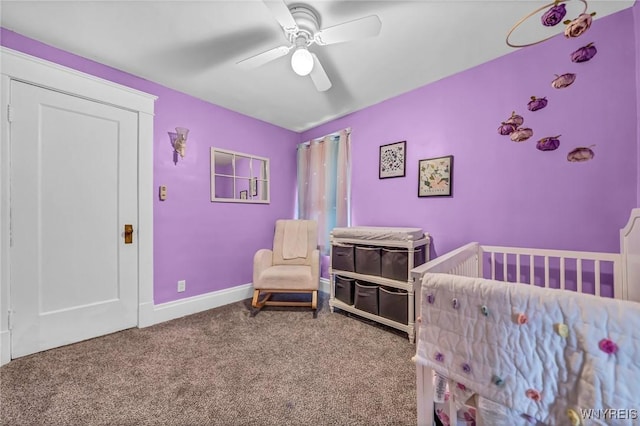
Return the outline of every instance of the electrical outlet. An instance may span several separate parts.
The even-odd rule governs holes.
[[[177,291],[180,292],[184,292],[186,289],[186,280],[179,280],[177,284]]]

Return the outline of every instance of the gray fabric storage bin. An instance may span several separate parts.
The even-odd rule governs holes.
[[[408,281],[408,249],[404,248],[382,248],[381,259],[381,276],[387,278],[402,281]],[[421,265],[425,262],[424,246],[414,248],[414,267]]]
[[[356,280],[352,279],[338,276],[335,276],[335,297],[339,300],[349,305],[354,305],[355,281]]]
[[[377,315],[378,315],[378,285],[362,281],[356,280],[355,285],[355,308]]]
[[[355,265],[354,246],[347,244],[334,244],[332,247],[332,254],[331,265],[332,269],[333,269],[351,272],[355,272]]]
[[[381,255],[381,251],[380,247],[355,246],[355,272],[362,274],[369,275],[380,276]]]
[[[404,290],[386,287],[380,287],[378,296],[379,298],[379,315],[385,318],[404,324],[408,324],[408,293]]]

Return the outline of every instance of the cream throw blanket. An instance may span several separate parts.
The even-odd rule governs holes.
[[[283,259],[288,260],[298,258],[307,258],[308,241],[307,238],[308,233],[307,229],[306,222],[302,221],[287,221],[284,228],[283,245]]]

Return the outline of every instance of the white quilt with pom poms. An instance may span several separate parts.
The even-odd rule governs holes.
[[[551,425],[640,425],[640,304],[552,289],[444,274],[426,274],[423,279],[421,294],[421,309],[417,351],[417,361],[476,392],[479,396],[505,406],[529,422]]]

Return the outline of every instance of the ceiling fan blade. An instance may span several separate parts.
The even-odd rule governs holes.
[[[381,27],[381,22],[378,16],[374,15],[365,17],[323,29],[318,32],[314,35],[315,42],[320,45],[326,45],[350,41],[352,40],[376,36],[379,34]]]
[[[319,60],[316,55],[312,53],[314,61],[314,65],[310,74],[309,74],[312,80],[318,91],[326,91],[332,87],[332,84],[327,75]]]
[[[291,47],[287,46],[280,46],[261,53],[240,61],[236,63],[246,69],[256,68],[276,59],[286,55],[290,51]]]
[[[372,15],[362,18],[336,25],[319,31],[313,36],[316,43],[323,46],[329,44],[340,43],[357,39],[377,36],[380,32],[380,28],[382,27],[382,23],[376,15]]]
[[[282,27],[287,34],[292,33],[294,34],[298,32],[298,27],[288,7],[283,0],[264,0],[265,5],[269,8],[271,12],[274,17]]]

